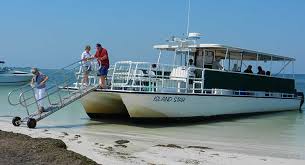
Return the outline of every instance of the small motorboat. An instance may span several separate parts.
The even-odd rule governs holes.
[[[23,85],[29,83],[32,77],[32,75],[31,73],[15,70],[13,68],[7,67],[4,66],[5,62],[4,61],[0,61],[0,86],[6,85],[4,86],[17,85]]]

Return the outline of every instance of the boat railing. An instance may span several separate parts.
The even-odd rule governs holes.
[[[146,62],[138,62],[124,61],[115,63],[115,64],[112,76],[111,85],[111,90],[126,91],[156,92],[167,93],[172,93],[205,94],[218,95],[239,96],[266,97],[289,98],[294,98],[296,94],[286,93],[280,93],[260,91],[251,91],[220,89],[204,89],[204,74],[206,69],[194,67],[190,67],[173,65],[161,64],[157,64]]]
[[[189,89],[198,90],[203,90],[204,81],[203,77],[204,73],[202,68],[181,66],[164,64],[158,64],[146,62],[138,62],[124,61],[115,63],[115,64],[112,76],[111,89],[114,90],[125,90],[148,91],[152,92],[155,91],[164,91],[180,92],[189,93]]]
[[[88,85],[90,86],[94,86],[98,85],[98,71],[100,68],[100,66],[97,61],[92,61],[90,62],[91,66],[90,71],[88,74]],[[73,85],[66,88],[75,89],[73,90],[78,89],[84,85],[82,81],[83,80],[85,75],[84,74],[84,67],[83,67],[80,65],[78,69],[75,74],[76,74],[76,81],[72,84]],[[107,82],[107,86],[110,86],[111,79],[113,71],[114,68],[110,66],[109,70],[108,68],[108,73],[106,78]]]
[[[88,85],[94,85],[98,84],[97,72],[100,66],[99,65],[97,61],[95,61],[91,60],[90,63],[90,72],[88,74]],[[81,66],[83,65],[80,65],[77,72],[75,73],[77,76],[76,81],[73,85],[72,88],[78,89],[79,88],[84,85],[83,84],[82,81],[84,77],[84,67]]]

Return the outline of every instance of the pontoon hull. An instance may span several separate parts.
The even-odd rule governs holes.
[[[148,93],[126,92],[94,92],[84,98],[83,103],[87,113],[106,114],[125,114],[127,111],[130,118],[175,118],[198,117],[206,117],[224,115],[228,115],[253,113],[294,110],[298,110],[300,105],[301,100],[290,98],[285,99],[261,97],[239,96],[206,95],[180,94]]]
[[[115,93],[106,93],[94,91],[90,93],[81,99],[81,102],[87,113],[89,117],[94,118],[107,118],[112,117],[110,118],[123,117],[128,117],[128,113],[124,104],[119,94]]]

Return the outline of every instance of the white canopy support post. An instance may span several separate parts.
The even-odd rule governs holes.
[[[203,68],[205,68],[204,64],[205,65],[206,52],[206,49],[203,49]]]
[[[184,53],[180,53],[180,66],[182,66],[183,56]]]
[[[259,54],[257,52],[256,57],[256,68],[258,68],[258,66]]]
[[[286,59],[284,57],[284,61],[283,74],[283,79],[285,77],[286,65]],[[287,63],[287,65],[288,65],[288,64]]]
[[[241,57],[240,63],[241,61],[240,66],[239,72],[240,70],[240,73],[242,68],[243,62],[243,52],[240,53]]]
[[[186,62],[186,69],[187,73],[186,82],[186,93],[187,93],[189,86],[189,72],[188,74],[189,67],[188,69],[189,65],[189,60],[190,48],[188,48],[187,55],[187,59],[185,55],[186,60],[185,58]]]
[[[187,62],[186,60],[187,66],[186,64],[187,68],[189,66],[190,54],[190,49],[188,49],[187,58]]]
[[[273,56],[271,56],[271,61],[269,70],[270,72],[270,76],[272,72],[273,57]]]
[[[173,65],[175,66],[176,65],[176,61],[177,51],[176,48],[174,54]]]
[[[187,59],[188,51],[184,56],[184,65],[187,66]]]
[[[228,70],[229,72],[231,68],[230,69],[231,65],[231,62],[230,57],[231,59],[230,55],[230,51],[228,54],[229,56],[228,61],[229,59]]]
[[[161,49],[158,56],[157,65],[161,64],[160,63],[160,60],[162,52],[162,51]]]
[[[292,75],[294,79],[295,77],[294,64],[294,61],[292,61]]]
[[[222,62],[222,65],[224,71],[224,61],[226,61],[228,55],[229,49],[227,47],[226,50],[225,58]]]

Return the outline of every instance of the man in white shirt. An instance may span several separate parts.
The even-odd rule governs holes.
[[[189,60],[189,65],[188,72],[189,76],[194,77],[195,77],[195,67],[194,63],[192,59]]]
[[[91,48],[90,46],[86,46],[85,49],[85,51],[81,54],[82,66],[83,79],[82,80],[82,85],[87,86],[89,84],[89,80],[88,76],[91,70],[91,61],[89,61],[93,58],[92,57],[90,53]]]

